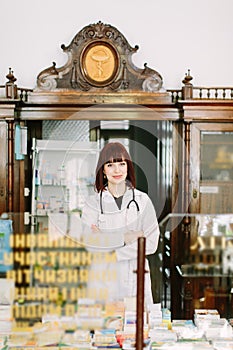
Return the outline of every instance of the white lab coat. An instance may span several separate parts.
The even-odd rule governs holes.
[[[112,234],[121,235],[130,230],[143,231],[146,238],[146,255],[154,253],[157,249],[159,236],[159,229],[156,215],[154,207],[150,199],[146,193],[135,189],[135,199],[140,207],[138,213],[135,203],[131,203],[128,210],[127,206],[133,197],[132,189],[128,188],[123,197],[121,209],[118,208],[114,198],[108,190],[103,191],[102,196],[102,204],[103,212],[101,215],[100,202],[100,193],[96,193],[89,197],[83,209],[82,220],[84,227],[84,232],[91,232],[91,225],[94,224],[100,229],[100,232]],[[137,249],[138,243],[136,239],[133,243],[114,249],[115,260],[110,262],[111,258],[104,261],[104,255],[106,250],[98,249],[98,254],[102,254],[103,259],[101,264],[93,263],[90,268],[90,276],[89,287],[96,291],[101,290],[105,287],[108,292],[107,299],[117,300],[121,300],[125,297],[131,297],[136,296],[137,290],[136,282],[137,278],[135,272],[137,268]],[[145,274],[145,303],[149,304],[153,303],[151,287],[151,282],[149,270],[149,265],[146,258],[145,265],[145,270],[149,272]],[[90,279],[96,276],[95,281]],[[102,270],[102,280],[100,277]]]

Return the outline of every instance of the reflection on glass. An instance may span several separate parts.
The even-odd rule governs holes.
[[[164,281],[166,288],[164,291],[165,299],[169,297],[169,292],[171,292],[173,306],[177,313],[183,317],[192,318],[194,313],[195,309],[214,309],[218,311],[222,317],[233,317],[233,301],[232,297],[233,283],[233,214],[216,215],[196,214],[175,214],[170,213],[160,224],[166,260],[169,252],[172,252],[171,258],[172,264],[170,265],[164,260]],[[186,248],[187,252],[182,251],[181,246],[184,239],[186,243]],[[175,287],[171,284],[174,280],[174,274],[176,274],[176,282],[181,284]],[[180,304],[177,300],[177,296],[180,292],[181,297]]]
[[[233,180],[233,133],[229,132],[202,132],[201,135],[201,180],[210,180],[225,181],[229,181]]]
[[[207,213],[233,213],[233,203],[232,199],[233,195],[233,132],[201,132],[200,162],[200,212]]]
[[[100,123],[100,128],[103,130],[109,130],[107,129],[114,130],[128,130],[129,128],[129,120],[123,120],[107,121],[101,120]]]

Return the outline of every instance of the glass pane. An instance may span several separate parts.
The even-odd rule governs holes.
[[[228,181],[233,180],[233,132],[202,132],[201,135],[201,180],[207,180]]]
[[[193,317],[195,309],[216,309],[222,317],[233,318],[233,302],[232,298],[233,284],[233,214],[210,215],[200,214],[185,214],[171,213],[160,222],[161,238],[164,250],[163,261],[164,291],[164,300],[169,304],[170,291],[171,293],[171,304],[173,308],[174,318],[183,317],[187,319]],[[184,240],[186,253],[181,252],[181,248],[184,252]]]
[[[203,213],[233,213],[233,204],[232,200],[233,194],[233,132],[205,132],[201,132],[200,159],[200,211]]]

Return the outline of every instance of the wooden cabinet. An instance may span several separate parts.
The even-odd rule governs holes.
[[[131,57],[138,50],[137,46],[131,47],[124,36],[114,27],[99,22],[83,28],[67,47],[62,45],[63,52],[68,54],[68,61],[63,67],[56,67],[56,63],[39,73],[37,80],[37,86],[35,90],[19,89],[21,95],[0,101],[0,136],[2,155],[0,163],[0,212],[6,211],[14,215],[14,229],[16,233],[30,232],[31,224],[24,225],[24,212],[31,213],[32,204],[32,138],[42,139],[44,124],[51,121],[54,125],[61,121],[90,121],[89,136],[91,141],[100,141],[100,121],[120,121],[127,120],[135,129],[128,137],[133,145],[133,157],[136,161],[139,175],[142,179],[143,187],[147,187],[154,203],[160,223],[163,247],[158,252],[158,259],[150,258],[156,302],[166,303],[171,309],[173,318],[192,317],[193,309],[210,291],[214,283],[214,294],[223,301],[224,307],[229,304],[231,277],[227,272],[213,273],[213,267],[219,266],[223,255],[218,255],[220,261],[216,262],[216,250],[210,245],[210,250],[200,251],[200,237],[195,221],[195,214],[212,215],[233,213],[233,109],[232,88],[195,88],[190,82],[192,78],[189,73],[183,81],[184,85],[182,90],[164,90],[162,78],[159,73],[145,64],[143,69],[134,66]],[[27,128],[28,153],[22,161],[14,158],[15,128],[18,124]],[[101,48],[101,59],[108,60],[107,66],[95,61],[93,51]],[[165,278],[163,287],[164,291],[162,297],[160,291],[160,262],[162,262]],[[218,232],[227,240],[227,233],[222,225]],[[148,163],[148,174],[144,164],[145,159]],[[199,89],[198,97],[194,97],[196,89]],[[211,303],[201,304],[205,306],[217,305]],[[163,220],[169,223],[164,229]],[[125,135],[125,129],[117,132]],[[206,264],[203,273],[201,264]],[[222,90],[222,98],[217,94]],[[107,130],[109,139],[112,134]],[[208,92],[204,98],[204,90]],[[25,193],[30,193],[25,199]],[[210,234],[215,239],[215,234]],[[198,273],[193,272],[198,268]]]
[[[171,232],[170,236],[171,254],[170,264],[171,284],[171,306],[173,318],[193,318],[194,308],[217,308],[222,317],[232,317],[232,263],[231,265],[233,230],[233,195],[233,106],[231,102],[202,99],[191,99],[182,102],[184,114],[181,132],[183,145],[181,153],[176,157],[180,160],[181,168],[180,175],[182,179],[180,182],[183,193],[179,208],[180,214],[176,214],[179,218],[178,223]],[[205,221],[205,229],[199,230]]]

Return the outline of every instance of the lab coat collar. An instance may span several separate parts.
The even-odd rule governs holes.
[[[113,198],[113,196],[108,189],[108,187],[106,187],[104,191],[103,189],[102,196],[102,198],[109,198],[107,197]],[[124,198],[130,196],[132,196],[132,187],[131,189],[128,185],[126,189],[126,190],[123,196]]]
[[[107,187],[106,188],[102,193],[102,201],[103,209],[104,213],[112,212],[113,208],[115,209],[113,210],[117,209],[117,213],[119,209],[120,208],[118,208],[113,196],[112,195],[109,191]],[[133,198],[132,187],[131,189],[128,185],[125,194],[124,192],[122,204],[120,211],[125,210],[129,202]],[[134,189],[135,193],[135,198],[137,193],[138,195],[138,190]]]

